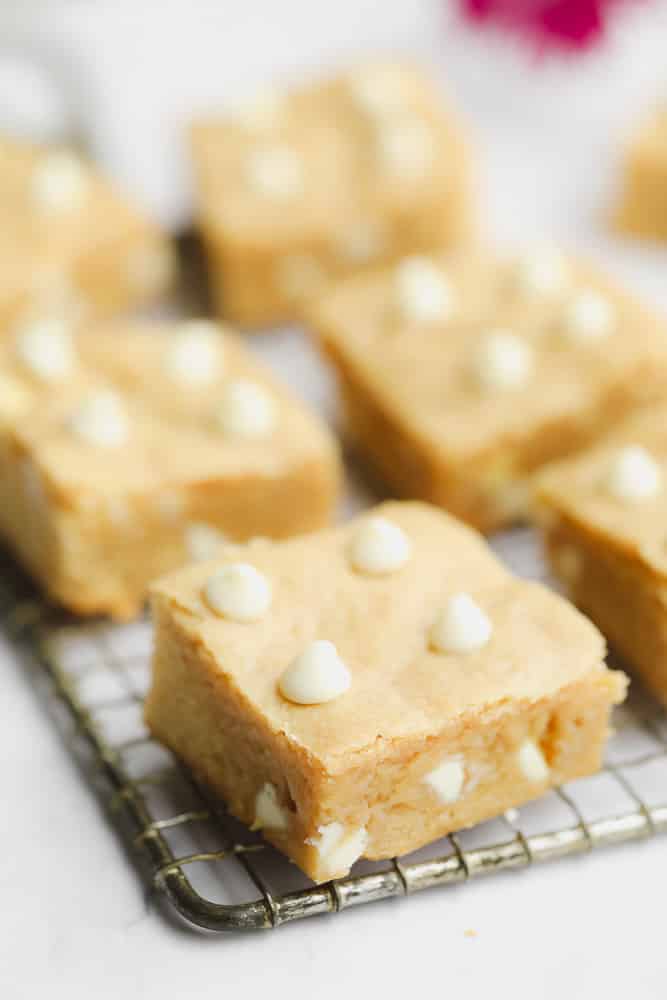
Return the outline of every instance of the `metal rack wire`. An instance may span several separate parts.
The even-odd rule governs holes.
[[[331,913],[382,898],[402,896],[431,887],[448,885],[502,869],[519,868],[667,831],[667,715],[638,691],[618,712],[603,771],[599,775],[571,783],[518,810],[442,840],[409,856],[378,863],[359,862],[349,877],[317,887],[276,851],[224,812],[224,806],[207,798],[176,758],[152,740],[142,721],[142,701],[147,686],[150,628],[146,619],[126,626],[68,622],[35,597],[29,583],[12,569],[0,578],[0,617],[6,631],[43,666],[59,702],[65,706],[76,733],[84,740],[103,779],[106,800],[147,869],[151,882],[189,923],[215,931],[267,928],[320,913]]]

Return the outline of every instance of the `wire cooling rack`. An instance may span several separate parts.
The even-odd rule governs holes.
[[[76,735],[85,743],[101,776],[104,798],[146,868],[154,888],[164,893],[187,922],[215,931],[267,928],[320,913],[336,912],[378,899],[401,896],[431,887],[444,886],[499,870],[522,867],[652,835],[667,830],[667,717],[650,699],[638,692],[615,715],[616,733],[610,742],[602,773],[556,789],[539,800],[489,822],[448,837],[410,855],[379,863],[359,862],[349,877],[316,887],[298,868],[227,814],[222,804],[208,798],[173,754],[152,740],[141,719],[149,671],[150,626],[147,619],[127,625],[69,623],[37,599],[27,580],[11,570],[0,577],[0,614],[5,629],[45,670],[57,702],[65,706]],[[541,576],[530,533],[512,533],[495,544],[509,563],[519,563],[525,575]]]

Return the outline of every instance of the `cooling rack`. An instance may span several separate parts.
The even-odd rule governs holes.
[[[630,701],[616,712],[615,729],[601,773],[556,789],[539,800],[489,822],[448,837],[413,854],[381,863],[359,862],[349,877],[316,887],[290,862],[227,814],[220,803],[209,799],[174,756],[152,740],[142,721],[142,704],[148,681],[150,626],[146,619],[127,625],[68,621],[37,598],[28,581],[12,568],[0,575],[0,614],[5,631],[43,668],[56,703],[64,706],[75,734],[86,745],[98,772],[105,801],[143,865],[154,888],[164,894],[187,922],[214,931],[267,928],[320,913],[332,913],[383,898],[403,896],[426,888],[442,887],[504,869],[519,868],[645,837],[667,830],[667,717],[648,697],[635,690]],[[542,575],[529,533],[512,533],[495,543],[507,562],[520,564],[525,575]]]

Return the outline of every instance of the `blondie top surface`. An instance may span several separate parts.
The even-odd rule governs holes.
[[[62,265],[84,254],[94,254],[98,247],[116,243],[121,247],[124,237],[136,230],[153,227],[139,210],[96,170],[94,166],[74,152],[63,148],[36,146],[0,135],[0,213],[4,222],[0,234],[0,252],[3,262],[0,278],[0,298],[32,284],[39,293],[50,280],[55,281]]]
[[[346,755],[378,748],[400,738],[441,733],[447,722],[475,726],[475,716],[483,723],[514,700],[527,705],[603,669],[605,643],[598,631],[566,601],[536,584],[515,579],[498,563],[480,536],[449,516],[423,503],[389,502],[337,529],[277,544],[261,540],[226,550],[220,559],[186,568],[157,582],[152,593],[162,615],[169,614],[208,669],[225,675],[239,697],[272,726],[316,755],[331,772],[346,765]],[[349,686],[340,683],[335,697],[323,704],[295,704],[284,695],[287,669],[319,639],[332,643],[349,674]],[[210,581],[226,566],[242,562],[261,575],[256,620],[240,622],[212,610]],[[384,543],[365,549],[368,520],[380,518],[395,527],[380,533]],[[459,613],[457,621],[439,622],[455,594]],[[304,681],[302,674],[288,680],[289,690]],[[465,652],[442,652],[457,645]],[[397,544],[396,527],[403,543]]]
[[[192,144],[205,225],[214,231],[231,232],[273,245],[285,238],[318,236],[347,224],[340,237],[348,238],[348,220],[380,219],[390,211],[402,212],[412,203],[440,199],[450,180],[457,180],[451,164],[462,155],[458,126],[435,83],[408,65],[378,64],[354,69],[329,81],[284,92],[269,91],[215,119],[203,120],[192,128]]]
[[[321,421],[276,382],[229,330],[204,319],[174,323],[143,323],[106,325],[73,336],[62,323],[28,325],[0,347],[0,383],[5,404],[4,418],[16,451],[29,454],[52,488],[84,504],[87,493],[150,492],[163,485],[226,478],[278,477],[305,461],[337,458],[336,443]]]
[[[656,574],[667,577],[667,403],[644,409],[627,420],[596,447],[577,457],[550,465],[537,477],[536,490],[538,500],[559,512],[580,526],[585,533],[600,538],[606,543],[642,562]]]
[[[450,459],[459,460],[500,444],[521,442],[552,422],[565,420],[577,426],[623,384],[634,385],[667,365],[667,324],[592,267],[545,246],[510,261],[497,261],[479,251],[460,251],[433,258],[413,258],[372,274],[354,277],[343,282],[313,307],[310,320],[335,359],[356,377],[360,387]]]

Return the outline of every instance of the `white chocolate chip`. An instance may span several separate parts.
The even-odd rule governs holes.
[[[663,486],[663,477],[661,467],[644,448],[638,445],[631,445],[621,449],[614,458],[608,471],[606,482],[607,490],[611,496],[622,502],[637,503],[655,498],[661,491]]]
[[[391,573],[403,567],[410,558],[411,550],[410,540],[399,526],[380,516],[372,516],[365,519],[352,536],[349,547],[349,559],[355,570],[373,575],[382,575]]]
[[[328,824],[318,827],[318,836],[306,838],[305,843],[317,848],[318,852],[321,856],[325,856],[331,853],[332,849],[340,842],[344,833],[344,828],[342,824],[334,821]]]
[[[386,169],[402,178],[421,178],[434,162],[436,145],[434,134],[425,122],[408,117],[401,119],[383,121],[379,129],[377,138],[381,161]]]
[[[371,222],[359,222],[345,229],[340,235],[337,242],[339,256],[346,262],[358,265],[367,264],[379,258],[386,249],[386,238],[380,226]]]
[[[279,690],[286,699],[297,704],[310,705],[326,703],[342,695],[350,688],[351,678],[349,670],[339,656],[334,644],[327,640],[316,640],[309,645],[291,664],[283,673],[279,681]]]
[[[488,643],[492,634],[492,626],[488,617],[467,593],[459,593],[452,596],[431,631],[431,644],[438,652],[451,653],[469,653],[480,649]]]
[[[209,384],[219,376],[222,366],[222,358],[223,354],[221,332],[217,324],[207,320],[192,320],[182,324],[180,330],[173,336],[164,356],[164,367],[170,378],[175,382],[194,387]]]
[[[549,247],[540,247],[524,255],[516,264],[516,277],[521,292],[530,297],[549,297],[559,295],[566,289],[569,278],[569,270],[564,256],[557,248]]]
[[[465,771],[462,757],[458,756],[445,760],[432,771],[427,774],[423,780],[431,786],[443,803],[452,804],[460,798],[463,789],[465,778]]]
[[[314,256],[306,254],[289,254],[278,261],[276,266],[275,279],[276,286],[284,297],[291,302],[298,302],[310,297],[320,291],[326,282],[326,275],[321,265]]]
[[[226,536],[213,526],[203,522],[193,522],[186,526],[185,535],[185,544],[189,557],[194,561],[204,561],[217,555],[227,542]]]
[[[60,380],[70,374],[74,366],[74,349],[70,330],[63,321],[56,319],[45,319],[34,322],[20,330],[16,339],[16,352],[21,362],[32,374],[45,381]]]
[[[174,254],[170,246],[164,242],[145,246],[141,246],[131,251],[125,264],[127,279],[132,288],[142,295],[150,295],[161,291],[168,286],[174,275],[176,268],[176,262]]]
[[[87,443],[95,446],[112,448],[119,447],[125,443],[129,434],[129,422],[121,400],[113,391],[100,391],[84,400],[69,418],[68,425],[72,433]]]
[[[318,836],[307,838],[305,843],[315,847],[325,872],[334,875],[342,875],[347,873],[352,866],[363,854],[368,844],[368,834],[364,827],[353,830],[346,833],[344,826],[337,821],[318,827]]]
[[[55,150],[45,155],[37,164],[32,174],[32,198],[39,209],[52,213],[67,212],[77,210],[83,205],[89,190],[89,172],[78,156],[66,150]]]
[[[257,621],[265,615],[269,609],[272,601],[272,589],[269,580],[252,565],[245,563],[235,563],[224,566],[210,577],[204,586],[204,597],[210,608],[217,614],[233,621],[245,623]]]
[[[531,739],[526,739],[521,745],[518,751],[517,755],[519,767],[526,779],[534,783],[543,783],[549,778],[550,770],[540,747]]]
[[[500,330],[490,333],[482,341],[475,355],[473,367],[477,382],[486,390],[511,390],[520,388],[527,382],[534,368],[534,358],[531,348],[526,342],[509,332]]]
[[[289,817],[287,811],[279,804],[276,788],[267,781],[256,794],[255,803],[255,819],[251,827],[252,830],[270,829],[277,830],[287,830],[289,823]]]
[[[266,197],[282,199],[291,198],[300,193],[303,187],[303,168],[298,154],[287,146],[275,146],[251,151],[246,162],[246,177],[253,190]]]
[[[613,304],[604,296],[594,290],[587,290],[581,292],[567,304],[564,311],[563,322],[563,331],[568,338],[575,343],[593,343],[604,339],[613,332],[616,320]]]
[[[227,435],[249,438],[262,438],[270,434],[276,423],[275,403],[266,390],[257,383],[244,379],[238,379],[228,383],[223,389],[215,414],[217,424]]]
[[[402,260],[397,266],[394,273],[394,286],[397,305],[404,318],[410,322],[427,323],[447,320],[451,315],[453,304],[453,293],[450,283],[437,265],[427,257],[414,256]]]

